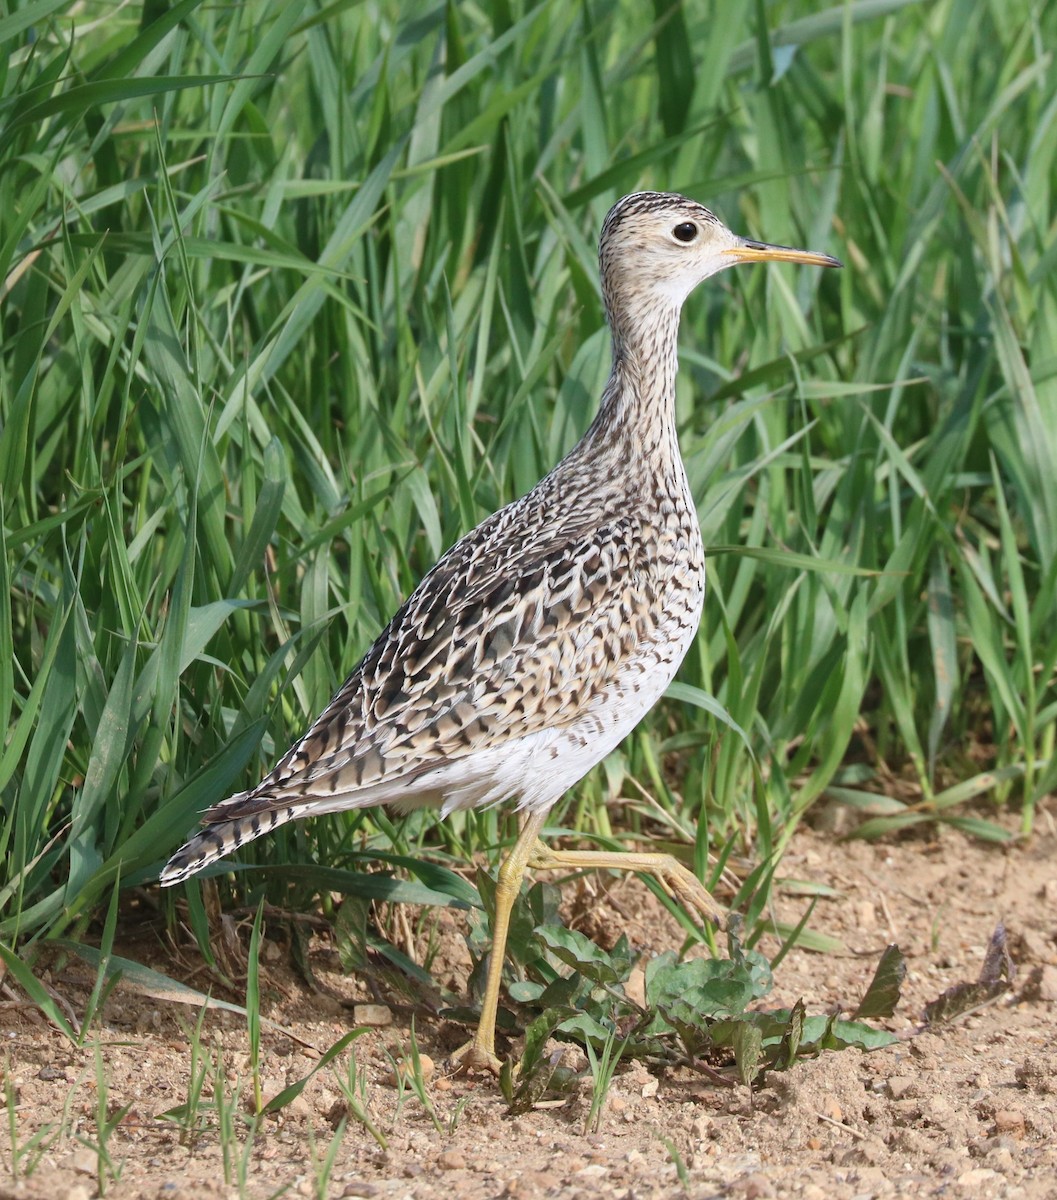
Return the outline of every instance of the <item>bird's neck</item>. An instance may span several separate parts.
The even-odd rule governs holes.
[[[676,430],[675,397],[679,308],[666,305],[638,315],[639,320],[610,320],[613,340],[613,364],[597,416],[584,440],[591,442],[590,452],[603,460],[614,459],[617,469],[634,470],[641,467],[652,474],[660,472],[682,478],[682,466]]]

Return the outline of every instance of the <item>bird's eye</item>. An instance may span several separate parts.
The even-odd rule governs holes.
[[[682,222],[674,227],[672,232],[674,237],[679,241],[685,243],[690,243],[697,237],[698,231],[697,225],[692,222]]]

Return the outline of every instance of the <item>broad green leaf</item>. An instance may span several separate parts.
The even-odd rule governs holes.
[[[607,953],[585,936],[576,931],[560,926],[544,926],[536,929],[535,937],[559,959],[595,982],[603,984],[616,984],[626,979],[634,963],[636,956],[630,952],[626,939],[622,938],[613,951]]]
[[[905,958],[896,945],[888,945],[882,954],[870,984],[852,1015],[855,1019],[885,1017],[893,1015],[900,998],[901,990],[907,971]]]

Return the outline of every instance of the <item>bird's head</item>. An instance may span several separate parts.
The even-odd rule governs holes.
[[[679,194],[644,192],[623,197],[609,212],[603,224],[599,248],[601,278],[612,325],[615,314],[647,311],[662,306],[677,311],[691,291],[706,278],[737,263],[779,261],[840,268],[840,261],[828,255],[754,241],[733,233],[707,208]]]

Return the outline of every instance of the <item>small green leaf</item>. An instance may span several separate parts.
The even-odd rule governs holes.
[[[760,952],[752,949],[744,949],[737,935],[732,921],[728,933],[728,955],[733,968],[738,968],[746,973],[752,987],[753,999],[761,999],[769,994],[773,989],[774,983],[772,967],[767,957]]]
[[[589,1001],[592,982],[576,971],[571,977],[558,976],[542,987],[537,1002],[540,1008],[568,1007],[575,1008]],[[513,988],[509,992],[513,996]]]
[[[745,1085],[750,1086],[759,1073],[762,1054],[762,1033],[756,1025],[746,1022],[737,1022],[732,1041],[738,1077]]]
[[[564,1021],[556,1028],[556,1032],[560,1032],[578,1035],[579,1040],[590,1043],[595,1048],[603,1047],[613,1036],[613,1027],[608,1027],[589,1014],[580,1012]]]
[[[658,1009],[666,1018],[702,1028],[706,1019],[741,1014],[756,995],[752,971],[748,965],[721,959],[694,959],[684,962],[669,961],[647,970],[646,982],[648,1003]]]
[[[531,1004],[539,1001],[547,985],[534,981],[522,980],[511,983],[507,988],[507,994],[510,999],[521,1004]]]
[[[562,1022],[575,1014],[568,1008],[546,1009],[526,1030],[524,1051],[516,1080],[509,1065],[505,1063],[501,1077],[501,1083],[511,1116],[529,1111],[543,1097],[551,1083],[562,1056],[560,1051],[544,1058],[542,1052],[547,1041]]]
[[[924,1016],[927,1026],[937,1026],[948,1024],[968,1012],[992,1002],[1010,989],[1015,970],[1007,945],[1005,926],[1000,921],[991,937],[980,974],[974,983],[964,982],[954,985],[925,1006]]]
[[[853,1014],[855,1018],[889,1017],[893,1014],[900,998],[901,988],[907,973],[906,961],[898,946],[891,944],[883,951],[872,980]]]
[[[551,1037],[555,1029],[565,1020],[574,1015],[574,1011],[568,1008],[559,1007],[546,1010],[531,1023],[525,1033],[525,1045],[521,1063],[523,1072],[533,1070],[539,1059],[546,1041]]]
[[[343,971],[349,974],[366,969],[368,962],[368,917],[372,901],[363,897],[346,895],[337,911],[333,925],[333,937]]]
[[[576,931],[560,926],[545,926],[535,930],[536,939],[559,959],[596,983],[609,985],[621,982],[627,978],[636,958],[631,953],[625,937],[621,939],[611,952],[607,953],[588,938]]]
[[[812,1017],[805,1020],[800,1050],[841,1050],[852,1048],[868,1051],[884,1048],[899,1041],[898,1036],[887,1031],[876,1029],[862,1022],[851,1020],[841,1020],[834,1017]]]
[[[788,1024],[774,1055],[772,1065],[778,1069],[786,1069],[792,1066],[798,1057],[806,1016],[806,1007],[802,999],[799,999],[790,1011]]]

